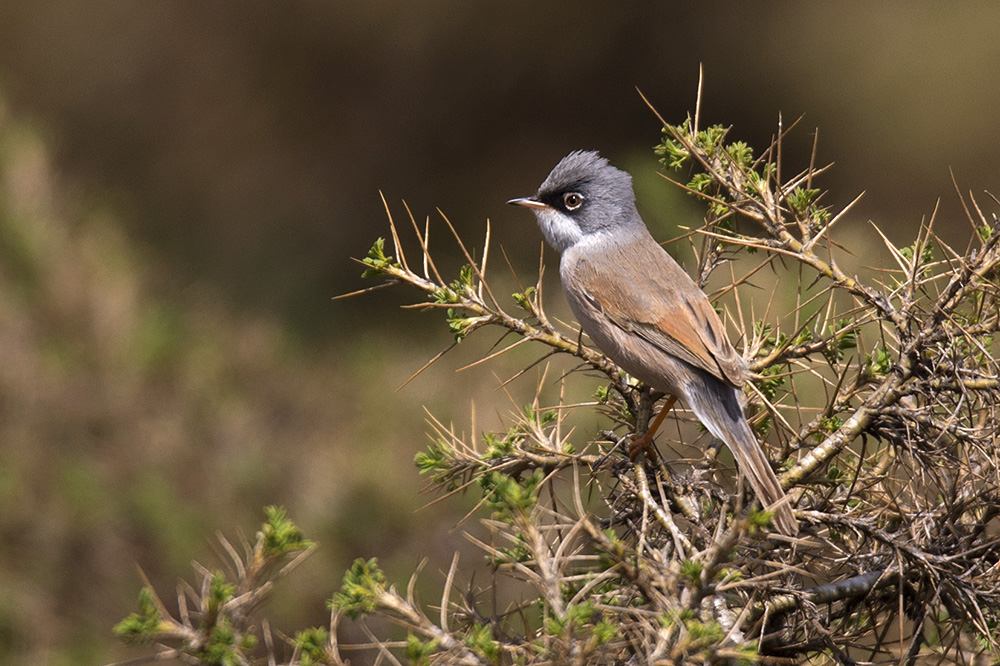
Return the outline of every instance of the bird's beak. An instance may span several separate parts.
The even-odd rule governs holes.
[[[550,207],[535,197],[526,197],[524,198],[517,198],[509,200],[505,203],[512,205],[535,209],[544,209]]]

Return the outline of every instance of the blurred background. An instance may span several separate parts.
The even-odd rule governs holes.
[[[529,215],[502,202],[532,192],[559,158],[574,148],[596,149],[635,175],[641,210],[660,239],[700,222],[700,207],[655,175],[660,125],[635,91],[637,87],[670,123],[693,111],[700,65],[704,67],[703,122],[733,124],[733,136],[763,151],[778,125],[803,118],[784,146],[787,167],[804,168],[818,127],[819,162],[836,163],[819,184],[834,210],[866,192],[844,223],[838,239],[861,256],[877,243],[869,219],[904,245],[940,201],[938,229],[963,246],[968,235],[949,169],[964,192],[999,191],[1000,140],[995,131],[1000,95],[1000,6],[990,3],[602,3],[334,2],[314,0],[235,2],[8,0],[0,4],[0,547],[0,663],[97,664],[142,654],[117,644],[110,627],[135,608],[141,569],[166,597],[194,560],[217,568],[214,533],[252,538],[266,504],[282,504],[321,548],[279,591],[270,614],[274,628],[289,631],[329,621],[324,605],[352,558],[378,556],[397,583],[427,556],[425,601],[432,601],[455,548],[481,560],[455,526],[474,498],[457,498],[430,506],[411,460],[427,443],[424,408],[467,434],[504,427],[504,414],[532,398],[537,372],[503,393],[496,386],[539,350],[465,372],[454,371],[484,353],[498,336],[479,333],[400,392],[393,390],[452,339],[440,315],[398,309],[419,296],[399,287],[340,302],[330,297],[366,286],[355,263],[388,228],[380,190],[398,220],[406,220],[403,199],[420,222],[429,215],[441,262],[450,270],[462,263],[435,209],[440,206],[473,246],[481,247],[486,219],[523,280],[535,280],[541,236]],[[562,314],[553,253],[546,251],[548,303]]]

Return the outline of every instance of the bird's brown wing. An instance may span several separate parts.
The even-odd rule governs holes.
[[[643,339],[661,350],[697,367],[736,387],[742,387],[746,376],[746,366],[729,341],[723,325],[708,299],[689,276],[652,238],[648,236],[648,242],[629,243],[627,258],[620,248],[611,248],[603,254],[598,265],[592,260],[578,258],[573,269],[575,282],[594,306],[598,308],[620,329]],[[610,281],[606,275],[609,269],[615,270],[615,279]]]

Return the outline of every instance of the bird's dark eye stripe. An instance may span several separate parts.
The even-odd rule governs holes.
[[[577,208],[569,208],[565,198],[571,194],[575,194],[583,199],[587,198],[582,194],[581,189],[587,184],[584,182],[578,182],[564,185],[557,190],[548,190],[538,193],[537,198],[551,207],[571,212]]]

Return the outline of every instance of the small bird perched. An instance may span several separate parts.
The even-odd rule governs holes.
[[[783,533],[794,537],[799,528],[777,478],[742,412],[742,389],[749,370],[728,339],[723,325],[705,294],[667,252],[653,239],[636,208],[631,175],[612,166],[595,152],[579,151],[571,153],[556,165],[533,197],[511,199],[508,203],[532,209],[549,244],[561,253],[560,276],[564,292],[583,330],[605,354],[628,373],[656,389],[680,398],[716,438],[726,442],[762,504],[774,513],[774,524]]]

